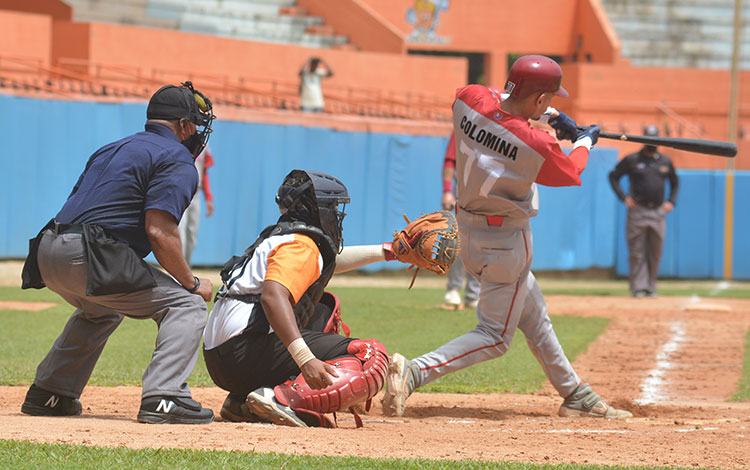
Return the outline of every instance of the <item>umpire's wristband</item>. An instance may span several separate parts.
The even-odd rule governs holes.
[[[192,288],[188,288],[184,286],[183,287],[191,294],[196,292],[200,286],[200,281],[198,277],[196,276],[194,276],[195,283],[193,287]]]

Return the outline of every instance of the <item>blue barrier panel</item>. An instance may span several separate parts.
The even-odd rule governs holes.
[[[578,187],[558,188],[539,186],[540,209],[538,215],[531,219],[534,241],[534,260],[532,265],[534,270],[574,270],[595,267],[611,267],[614,262],[614,233],[616,226],[616,220],[613,215],[617,200],[609,185],[607,177],[608,173],[617,162],[617,151],[613,149],[606,149],[593,148],[590,155],[589,162],[582,175],[582,185]]]
[[[285,175],[295,167],[332,173],[342,179],[350,191],[351,204],[347,205],[344,236],[346,245],[377,244],[391,239],[393,230],[404,226],[403,213],[411,218],[440,208],[442,160],[448,137],[337,131],[333,129],[224,121],[217,121],[210,143],[217,164],[209,171],[216,204],[215,216],[201,221],[198,246],[192,260],[199,265],[219,265],[232,255],[242,252],[264,227],[279,217],[273,195]],[[6,133],[5,160],[0,203],[0,258],[25,258],[28,240],[59,210],[92,153],[104,144],[144,129],[145,103],[95,103],[58,101],[0,96]],[[584,269],[591,267],[615,267],[618,274],[627,275],[627,250],[624,239],[624,209],[608,186],[607,174],[616,162],[615,150],[594,148],[581,187],[572,188],[540,188],[540,214],[532,220],[535,240],[534,270]],[[700,172],[680,171],[681,192],[675,212],[670,215],[661,275],[683,277],[722,277],[724,185],[724,172]],[[750,173],[737,172],[735,206],[734,277],[750,279],[750,244],[744,243],[750,219],[744,217],[742,201],[750,200]],[[366,269],[404,269],[398,263],[378,263]]]
[[[734,208],[733,223],[734,223],[733,238],[732,278],[737,279],[750,280],[750,243],[748,239],[750,232],[750,217],[748,217],[748,205],[750,202],[750,172],[746,171],[738,172],[734,175]]]

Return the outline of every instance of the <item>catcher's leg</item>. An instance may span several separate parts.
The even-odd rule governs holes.
[[[369,409],[369,402],[382,388],[388,367],[388,357],[385,348],[376,339],[369,340],[355,340],[349,343],[348,353],[354,355],[326,361],[337,368],[338,377],[332,377],[333,384],[322,389],[316,390],[310,388],[302,375],[275,388],[275,401],[281,405],[289,407],[300,420],[311,426],[329,427],[332,423],[324,414],[346,410],[353,411],[358,428],[362,425],[361,420],[354,410],[354,406],[365,403]],[[287,417],[282,425],[290,422]],[[281,412],[287,411],[281,408]]]

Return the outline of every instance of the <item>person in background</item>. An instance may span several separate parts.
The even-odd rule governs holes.
[[[449,271],[446,286],[443,308],[450,309],[461,309],[467,307],[471,309],[476,309],[478,302],[479,291],[480,287],[479,282],[476,278],[466,271],[459,257]],[[456,161],[455,134],[451,132],[451,137],[447,146],[444,157],[442,171],[442,182],[443,192],[441,203],[443,209],[454,211],[456,204],[456,197],[454,187]],[[460,291],[465,284],[464,300],[462,303]]]
[[[302,111],[321,112],[324,110],[324,101],[321,83],[322,79],[332,77],[333,73],[332,69],[324,60],[319,57],[313,56],[307,60],[299,70],[300,84],[299,90],[300,96],[300,103]]]
[[[198,170],[199,180],[199,189],[193,197],[179,224],[180,237],[182,244],[183,254],[188,265],[192,265],[191,261],[194,250],[196,246],[201,213],[200,191],[204,194],[206,209],[206,218],[211,217],[214,211],[213,195],[211,191],[208,170],[214,163],[214,159],[209,147],[207,146],[195,160],[196,169]]]
[[[672,161],[666,156],[658,152],[658,147],[646,144],[640,151],[624,157],[609,174],[609,181],[618,198],[625,203],[627,208],[626,235],[629,253],[629,287],[634,298],[657,297],[656,284],[666,228],[666,215],[674,209],[679,187],[679,181]],[[627,175],[630,183],[629,194],[625,194],[619,183],[623,175]],[[645,136],[658,136],[659,132],[657,126],[649,125],[644,130]],[[670,194],[665,202],[665,185],[668,180],[670,184]]]

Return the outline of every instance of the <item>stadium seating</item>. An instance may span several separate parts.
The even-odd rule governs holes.
[[[325,26],[323,18],[305,14],[304,10],[295,6],[295,0],[123,0],[107,2],[92,2],[88,0],[65,0],[73,9],[74,21],[93,21],[132,24],[223,36],[263,42],[272,42],[320,48],[345,47],[349,40],[344,36],[335,34],[331,28]]]
[[[631,60],[632,65],[643,66],[691,67],[722,69],[730,69],[733,32],[734,0],[682,0],[678,2],[663,0],[602,0],[603,5],[622,43],[622,56]],[[745,1],[743,38],[750,38],[750,5]],[[745,54],[740,66],[745,69],[750,69],[750,55]]]

